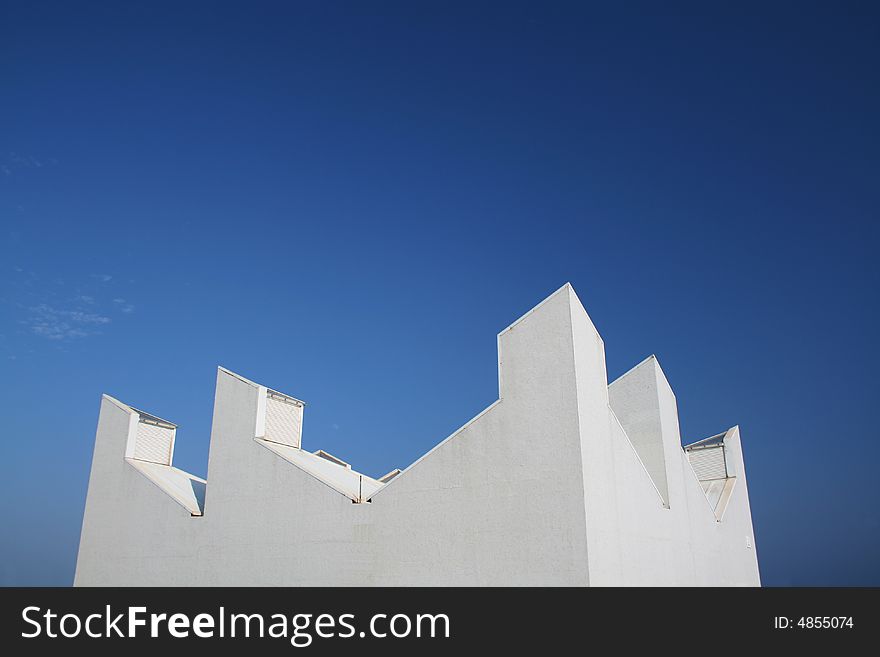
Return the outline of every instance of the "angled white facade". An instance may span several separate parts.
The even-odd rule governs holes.
[[[357,585],[760,586],[760,580],[738,427],[682,448],[675,396],[654,356],[608,385],[603,341],[568,283],[498,335],[499,399],[407,468],[376,479],[358,473],[341,458],[303,445],[303,402],[220,368],[218,372],[207,481],[172,467],[175,425],[106,396],[102,400],[75,577],[75,585]]]

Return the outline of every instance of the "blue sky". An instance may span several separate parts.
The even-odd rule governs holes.
[[[876,421],[880,359],[877,289],[880,15],[871,3],[635,4],[609,7],[554,3],[81,3],[3,2],[0,11],[0,385],[5,468],[0,481],[0,584],[69,584],[72,580],[99,401],[102,391],[180,424],[174,464],[204,475],[217,364],[307,401],[303,445],[337,453],[373,476],[411,462],[497,398],[495,334],[566,281],[571,281],[605,339],[611,378],[655,352],[676,393],[686,443],[741,424],[760,563],[765,584],[880,585],[880,434]]]

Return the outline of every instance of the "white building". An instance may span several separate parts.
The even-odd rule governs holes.
[[[393,470],[379,480],[363,475],[335,456],[301,448],[303,402],[219,368],[217,380],[207,482],[172,466],[176,426],[105,395],[102,400],[75,577],[75,585],[760,585],[742,450],[737,426],[682,449],[675,396],[653,355],[608,385],[603,341],[568,283],[498,335],[499,399],[403,471]]]

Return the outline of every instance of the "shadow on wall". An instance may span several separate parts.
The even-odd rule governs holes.
[[[200,509],[204,512],[206,491],[206,481],[203,481],[192,478],[190,480],[194,496],[197,500]]]

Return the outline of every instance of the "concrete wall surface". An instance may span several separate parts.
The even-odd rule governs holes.
[[[708,452],[681,448],[676,399],[656,359],[652,356],[608,386],[603,341],[568,283],[498,335],[499,400],[396,476],[374,479],[361,474],[338,457],[301,448],[302,402],[218,368],[207,482],[172,466],[175,426],[104,395],[102,399],[74,585],[281,585],[477,585],[481,586],[760,585],[740,438],[736,426],[713,439]],[[709,457],[721,465],[696,472],[689,459]]]

